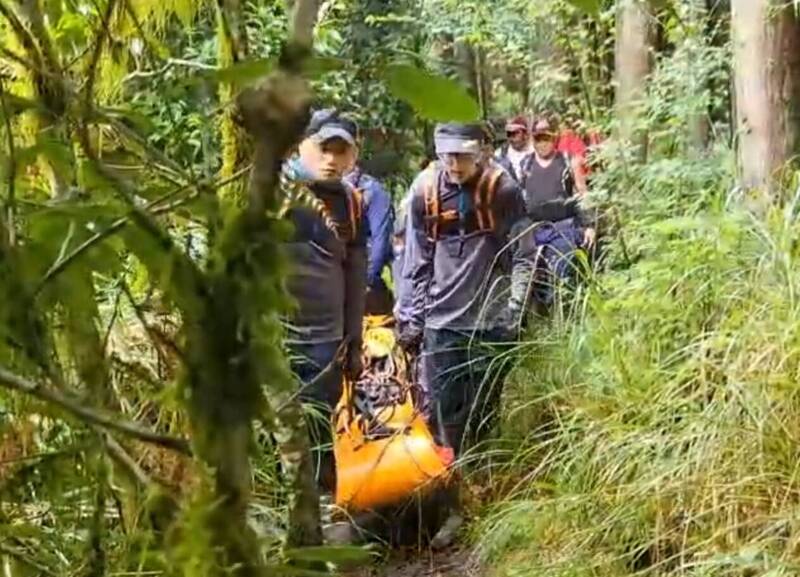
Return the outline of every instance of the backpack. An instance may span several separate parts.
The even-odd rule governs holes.
[[[423,197],[425,212],[424,222],[427,236],[430,241],[435,242],[439,239],[441,225],[448,222],[463,221],[465,214],[453,209],[442,212],[441,203],[439,181],[442,171],[434,168],[430,170],[423,183]],[[494,199],[501,176],[505,172],[502,168],[490,166],[484,169],[473,193],[472,204],[472,209],[475,215],[477,230],[484,232],[493,232],[496,227],[496,219],[493,206]]]

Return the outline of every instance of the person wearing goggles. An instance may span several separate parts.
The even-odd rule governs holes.
[[[406,251],[404,267],[410,281],[411,301],[399,340],[406,350],[421,352],[422,379],[431,397],[426,415],[438,442],[452,448],[457,455],[482,440],[490,432],[507,369],[507,363],[494,362],[516,335],[514,328],[521,324],[533,267],[533,245],[518,238],[516,225],[525,216],[521,188],[512,177],[485,154],[486,130],[479,124],[446,123],[436,126],[434,137],[437,160],[416,178],[410,190],[405,239]],[[445,502],[451,514],[431,543],[435,549],[451,543],[461,523],[456,487]]]

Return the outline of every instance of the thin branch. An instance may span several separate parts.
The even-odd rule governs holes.
[[[62,259],[55,262],[45,274],[37,286],[34,294],[39,294],[46,284],[61,273],[73,262],[84,253],[123,228],[132,220],[133,211],[127,215],[119,218],[106,228],[96,233],[87,239]],[[144,205],[143,209],[147,211],[152,209],[151,215],[159,215],[169,212],[198,197],[200,192],[194,193],[182,201],[176,201],[163,206],[158,206],[194,186],[200,189],[204,188],[202,184],[189,184],[172,190]],[[215,190],[243,177],[251,170],[251,164],[244,167],[228,178],[221,180],[210,187],[209,190]]]
[[[101,349],[103,356],[107,358],[109,342],[113,328],[119,315],[122,292],[122,288],[118,285],[114,300],[112,313],[110,318],[102,340]]]
[[[113,413],[90,407],[83,401],[69,397],[61,392],[27,380],[0,366],[0,386],[13,390],[25,393],[50,404],[54,405],[87,423],[124,434],[142,441],[160,446],[188,455],[192,454],[188,441],[182,438],[159,434],[136,423],[122,419],[119,414]]]
[[[148,71],[138,70],[132,72],[123,77],[122,84],[138,79],[149,79],[157,76],[161,76],[176,66],[182,66],[199,70],[206,72],[215,72],[219,70],[218,66],[176,58],[169,58],[164,65],[157,69]]]
[[[91,107],[91,103],[94,91],[94,86],[96,79],[97,67],[103,51],[105,40],[111,38],[111,33],[108,25],[118,0],[109,0],[101,20],[102,28],[96,40],[87,72],[87,81],[85,87],[84,102],[87,112]]]
[[[34,59],[36,68],[40,69],[44,69],[42,54],[32,34],[25,26],[13,9],[6,5],[5,0],[0,0],[0,15],[4,16],[9,23],[15,34],[22,45],[27,51],[30,57]]]
[[[14,137],[11,124],[11,119],[6,100],[6,93],[5,84],[2,78],[0,78],[0,105],[5,121],[7,135],[8,151],[8,190],[5,207],[5,216],[8,238],[8,245],[12,247],[16,244],[15,224],[16,198],[15,188],[17,167]]]
[[[147,473],[124,448],[121,444],[108,433],[103,432],[102,437],[107,450],[112,459],[126,472],[128,476],[138,484],[144,487],[151,487],[155,482]]]
[[[181,361],[185,361],[185,354],[176,343],[161,331],[148,323],[141,306],[136,300],[126,283],[122,281],[122,290],[134,311],[135,316],[147,334],[160,357],[165,356],[161,347],[165,347],[178,357]]]
[[[57,572],[44,565],[43,565],[25,553],[3,543],[0,543],[0,552],[14,558],[41,573],[55,577],[59,574]]]

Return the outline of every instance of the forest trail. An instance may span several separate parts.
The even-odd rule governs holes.
[[[421,550],[414,548],[392,550],[386,559],[369,567],[345,574],[345,577],[484,577],[485,573],[470,549],[463,546],[457,546],[441,551]]]

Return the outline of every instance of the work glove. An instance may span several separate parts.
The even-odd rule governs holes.
[[[416,354],[421,346],[423,335],[423,331],[422,327],[408,323],[399,328],[397,339],[398,344],[409,354]]]
[[[361,342],[351,342],[348,347],[343,368],[346,376],[352,381],[357,381],[363,371],[362,344]]]
[[[596,230],[591,227],[584,229],[582,242],[582,246],[588,250],[592,250],[594,248],[596,241]]]
[[[500,333],[500,337],[504,340],[510,341],[514,341],[519,339],[524,320],[522,307],[514,303],[510,303],[499,315],[496,325]]]

